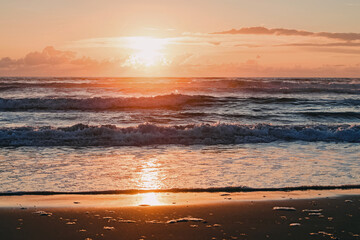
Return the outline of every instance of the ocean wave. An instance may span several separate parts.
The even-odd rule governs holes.
[[[360,125],[290,125],[286,126],[280,125],[277,126],[265,124],[246,125],[217,123],[219,124],[181,125],[165,126],[146,123],[133,127],[127,127],[121,128],[114,125],[109,125],[91,126],[83,124],[78,124],[68,127],[29,127],[7,128],[0,128],[0,146],[6,147],[9,146],[133,146],[156,145],[168,144],[195,145],[232,144],[257,143],[265,143],[277,141],[304,141],[311,142],[315,141],[360,143]]]
[[[104,98],[98,97],[82,99],[70,98],[33,98],[11,99],[0,98],[0,110],[13,111],[36,110],[95,110],[93,111],[102,110],[114,110],[126,108],[177,108],[186,105],[200,105],[216,101],[215,97],[199,95],[191,95],[172,94],[168,95],[160,95],[152,97],[134,97]]]
[[[180,108],[188,106],[199,106],[203,107],[212,106],[246,106],[250,104],[265,105],[270,104],[293,105],[304,105],[302,104],[313,105],[352,106],[356,106],[360,104],[360,100],[356,99],[326,100],[315,100],[304,98],[282,97],[235,97],[231,96],[225,97],[218,97],[207,95],[167,94],[169,95],[160,95],[148,97],[118,97],[106,98],[102,97],[84,98],[21,98],[17,99],[13,98],[0,98],[0,111],[16,111],[39,110],[75,110],[94,111],[115,110],[119,110],[127,108],[137,108],[141,109],[152,108]]]
[[[212,92],[238,92],[261,93],[277,93],[288,94],[292,93],[303,94],[323,93],[346,94],[360,94],[360,78],[332,78],[328,79],[324,78],[306,78],[302,79],[290,78],[203,78],[181,78],[177,79],[169,78],[120,78],[116,79],[98,78],[91,79],[85,78],[21,78],[17,79],[7,78],[0,78],[0,87],[25,88],[77,88],[81,89],[88,88],[108,88],[117,89],[123,91],[139,91],[139,87],[141,88],[145,86],[148,90],[161,89],[171,89],[175,86],[179,91],[184,92],[200,89]]]
[[[300,112],[299,114],[309,117],[316,118],[324,118],[329,119],[327,118],[344,119],[360,119],[360,112],[346,111],[348,112],[327,112],[317,111],[313,111],[311,112]]]

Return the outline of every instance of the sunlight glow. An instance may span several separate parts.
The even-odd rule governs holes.
[[[164,52],[163,54],[164,46],[168,43],[167,39],[163,39],[148,37],[131,37],[127,38],[128,43],[127,47],[134,50],[134,53],[128,57],[123,66],[128,66],[136,68],[141,67],[147,67],[160,66],[169,65],[170,62],[166,59]]]

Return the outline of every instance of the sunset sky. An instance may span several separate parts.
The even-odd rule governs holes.
[[[360,0],[304,0],[300,1],[278,0],[194,0],[190,1],[170,0],[76,0],[31,0],[2,0],[0,10],[0,76],[112,76],[116,77],[135,76],[195,76],[222,76],[231,77],[238,76],[261,77],[360,77]]]

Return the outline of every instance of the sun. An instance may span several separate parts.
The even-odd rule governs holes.
[[[166,44],[168,43],[166,39],[155,38],[149,37],[127,37],[127,47],[133,50],[133,54],[128,57],[124,64],[126,66],[131,66],[135,68],[142,67],[151,67],[155,66],[168,65],[169,63],[163,52]]]

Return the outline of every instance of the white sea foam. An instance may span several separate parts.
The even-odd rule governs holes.
[[[201,218],[199,218],[189,217],[191,216],[177,219],[170,220],[166,222],[166,223],[170,224],[182,222],[201,222],[206,223],[206,221],[205,220]]]

